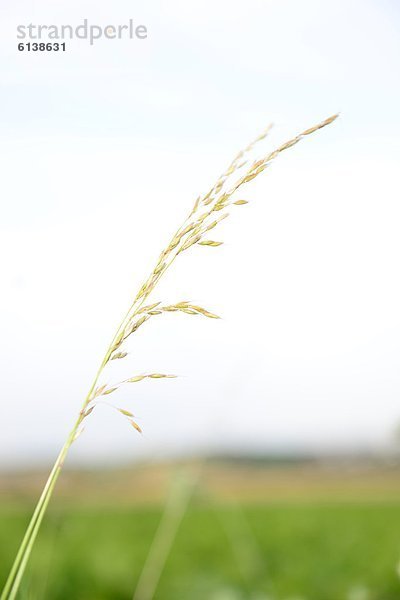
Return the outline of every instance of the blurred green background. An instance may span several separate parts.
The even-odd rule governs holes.
[[[64,473],[41,532],[19,598],[44,599],[114,600],[132,598],[166,505],[171,509],[161,538],[170,537],[164,549],[166,560],[157,566],[149,579],[160,576],[154,597],[161,600],[193,599],[314,600],[394,600],[400,597],[400,470],[397,464],[378,464],[368,461],[345,463],[295,462],[210,461],[203,463],[144,465],[119,470]],[[0,477],[0,578],[4,580],[32,510],[34,494],[43,482],[43,473],[15,474]]]

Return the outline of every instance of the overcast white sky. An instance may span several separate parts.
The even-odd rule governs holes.
[[[106,461],[204,449],[339,448],[381,446],[400,420],[399,145],[399,4],[393,0],[342,0],[331,2],[304,0],[188,1],[116,0],[111,4],[83,0],[64,3],[4,0],[0,12],[0,109],[1,212],[0,235],[1,420],[0,465],[47,461],[56,454],[73,420],[115,326],[160,251],[198,194],[205,191],[234,154],[272,120],[275,130],[262,149],[269,148],[340,109],[340,120],[289,151],[246,191],[251,205],[238,209],[219,231],[226,245],[218,249],[197,248],[172,270],[154,298],[170,302],[189,298],[224,316],[218,323],[177,315],[147,325],[130,346],[131,356],[115,368],[115,377],[153,370],[179,373],[178,380],[146,382],[119,394],[114,401],[134,411],[145,433],[141,438],[120,417],[104,407],[96,412],[72,452],[71,461]],[[17,24],[80,24],[85,17],[94,25],[123,24],[130,19],[148,26],[148,40],[70,41],[64,54],[17,52]]]

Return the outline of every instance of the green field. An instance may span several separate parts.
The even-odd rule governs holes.
[[[352,503],[309,502],[260,505],[232,505],[195,500],[185,515],[162,575],[155,597],[160,600],[232,600],[236,599],[271,600],[395,600],[400,598],[400,581],[397,571],[400,554],[400,505],[392,502]],[[124,507],[69,508],[55,506],[49,513],[39,539],[25,581],[20,598],[58,600],[115,600],[131,598],[160,516],[158,508]],[[25,509],[4,506],[0,511],[0,578],[4,580],[11,559],[30,514]]]
[[[147,464],[103,471],[64,471],[47,514],[24,579],[19,600],[126,600],[132,599],[166,504],[183,517],[180,526],[172,527],[172,547],[166,544],[164,569],[155,568],[161,575],[154,600],[400,600],[400,466],[396,463],[351,462],[345,463],[306,462],[281,464],[236,461],[203,461],[178,465],[174,463]],[[46,477],[45,472],[0,474],[0,585],[4,580]],[[166,537],[164,529],[159,539],[163,548]],[[174,519],[163,517],[170,530]]]

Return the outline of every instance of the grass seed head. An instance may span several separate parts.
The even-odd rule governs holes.
[[[55,482],[69,448],[73,442],[82,432],[81,423],[83,418],[92,412],[95,407],[87,408],[95,397],[110,394],[118,389],[119,385],[107,389],[107,385],[96,388],[99,377],[112,356],[121,345],[125,339],[151,317],[150,313],[160,304],[156,303],[143,310],[143,305],[161,278],[178,254],[200,241],[206,231],[215,227],[217,223],[213,214],[224,209],[232,200],[233,194],[243,185],[251,181],[265,170],[269,165],[281,152],[294,146],[303,138],[333,122],[339,115],[334,115],[316,125],[304,131],[255,163],[227,191],[223,192],[229,177],[248,164],[246,153],[252,151],[255,145],[267,135],[269,128],[239,153],[205,196],[197,199],[189,217],[173,236],[169,245],[162,253],[149,278],[141,287],[107,351],[76,421],[73,429],[57,459],[30,523],[3,592],[3,598],[15,597],[44,513],[53,490]],[[188,303],[158,309],[169,311],[179,310],[191,314],[200,314],[212,318],[219,318],[215,315]],[[167,378],[176,376],[155,373],[147,375],[142,375],[131,378],[122,383],[139,381],[146,378]],[[134,429],[141,433],[142,431],[138,424],[130,417],[131,413],[122,409],[117,409],[125,415]],[[199,207],[208,207],[204,213],[196,217]],[[206,241],[203,245],[220,244]],[[243,201],[233,201],[240,205]],[[125,353],[121,352],[119,358]],[[192,222],[187,222],[193,217]],[[136,320],[141,313],[140,319]]]

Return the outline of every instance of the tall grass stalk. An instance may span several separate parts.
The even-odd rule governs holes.
[[[133,597],[133,600],[153,600],[158,584],[179,529],[199,481],[201,465],[196,470],[183,470],[175,475],[160,521],[153,539],[142,570],[139,577]]]
[[[138,579],[132,600],[154,600],[161,577],[185,516],[189,509],[193,498],[199,489],[200,478],[206,462],[204,459],[197,462],[195,468],[181,468],[174,475],[166,502],[157,528]],[[243,509],[238,501],[231,502],[227,513],[226,506],[223,511],[217,502],[210,500],[209,504],[222,524],[231,547],[239,571],[244,582],[250,585],[254,581],[254,577],[265,571],[263,556]]]
[[[124,350],[126,340],[149,319],[170,312],[181,312],[192,315],[200,315],[210,318],[219,318],[215,314],[199,306],[186,301],[180,301],[164,306],[160,301],[144,305],[160,280],[178,257],[194,246],[218,247],[223,242],[207,239],[208,233],[218,226],[220,222],[228,216],[227,208],[247,204],[247,200],[236,198],[238,190],[261,174],[280,153],[296,144],[303,138],[333,122],[338,117],[335,115],[306,130],[260,159],[251,162],[249,158],[256,144],[265,138],[268,133],[269,128],[238,154],[212,187],[207,194],[198,198],[188,216],[173,236],[169,244],[161,253],[156,265],[148,278],[141,287],[111,340],[73,426],[55,462],[38,502],[24,536],[2,593],[1,600],[13,600],[16,596],[41,524],[69,449],[81,432],[84,420],[91,414],[102,397],[111,394],[121,386],[139,382],[146,378],[155,379],[169,378],[175,376],[161,373],[140,374],[123,381],[111,384],[99,384],[100,377],[111,361],[125,358],[128,353]],[[113,406],[117,410],[129,421],[130,425],[140,432],[140,427],[133,419],[133,415],[127,410]]]
[[[249,586],[249,589],[254,588],[254,582],[260,575],[266,571],[266,566],[262,552],[260,547],[243,508],[239,502],[236,500],[230,502],[229,507],[224,506],[222,510],[219,504],[214,502],[213,507],[217,517],[220,521],[226,533],[227,539],[230,543],[238,571],[240,574],[244,583]]]

